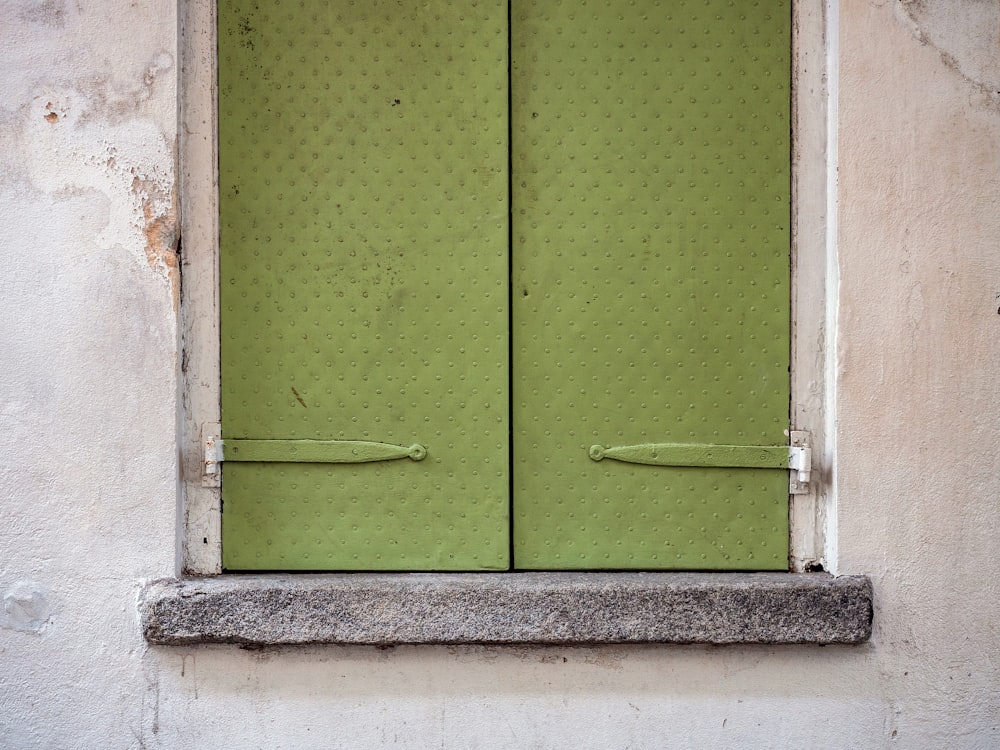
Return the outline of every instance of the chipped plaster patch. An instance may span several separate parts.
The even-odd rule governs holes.
[[[176,162],[175,48],[164,47],[156,32],[155,10],[133,3],[121,11],[135,16],[129,38],[116,40],[112,57],[96,54],[93,46],[80,41],[101,39],[108,26],[107,19],[67,0],[27,0],[17,3],[18,33],[6,38],[0,29],[5,66],[0,67],[0,81],[8,95],[0,105],[0,122],[7,137],[0,144],[0,174],[60,203],[80,193],[99,194],[108,210],[88,221],[88,235],[79,239],[109,253],[127,252],[144,261],[170,288],[176,309],[178,297]],[[52,50],[45,76],[31,75],[41,49]]]
[[[14,584],[3,593],[0,615],[0,627],[20,632],[39,633],[51,619],[52,611],[46,591],[38,584],[31,582],[19,582]]]
[[[106,223],[92,239],[105,250],[118,246],[141,249],[148,264],[176,286],[173,274],[176,269],[175,251],[177,216],[174,177],[174,148],[150,122],[139,119],[114,125],[80,121],[76,115],[79,92],[65,92],[60,96],[45,94],[36,98],[30,121],[39,122],[45,128],[34,134],[37,146],[24,154],[27,178],[35,188],[54,197],[81,190],[96,191],[108,197],[110,209]],[[49,108],[53,100],[59,100],[58,109]],[[59,120],[50,119],[49,113],[59,113]]]
[[[150,267],[166,275],[171,285],[174,312],[179,309],[179,274],[177,258],[177,243],[178,229],[176,190],[172,185],[167,196],[160,185],[135,178],[133,182],[133,192],[140,198],[144,220],[142,231],[145,238],[146,259]]]

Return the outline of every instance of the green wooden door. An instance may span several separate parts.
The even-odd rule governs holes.
[[[219,9],[219,63],[222,416],[226,458],[223,476],[223,562],[230,569],[505,569],[509,566],[508,433],[508,229],[507,6],[494,0],[290,2],[221,1]],[[323,462],[390,452],[358,441],[402,448],[402,458],[360,463]],[[318,446],[288,441],[351,441]]]
[[[782,569],[787,565],[787,473],[770,469],[695,468],[628,463],[610,457],[662,451],[664,445],[782,445],[788,423],[789,15],[788,3],[531,1],[325,2],[257,3],[222,0],[219,17],[221,262],[224,469],[223,550],[228,569],[358,569],[657,568]]]
[[[591,449],[659,444],[780,445],[787,442],[789,395],[789,3],[704,0],[697,2],[512,1],[513,456],[515,565],[524,568],[787,568],[787,473],[772,470],[653,466],[591,458]]]

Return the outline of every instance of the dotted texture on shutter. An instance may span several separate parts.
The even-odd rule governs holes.
[[[508,384],[508,235],[507,4],[488,0],[329,0],[221,0],[219,7],[219,81],[222,406],[223,440],[349,440],[426,447],[425,459],[353,463],[225,462],[223,474],[223,559],[226,569],[498,569],[509,565]]]
[[[512,307],[514,554],[518,568],[783,569],[787,567],[787,472],[776,470],[660,467],[590,459],[589,447],[658,443],[787,445],[789,397],[789,128],[790,9],[788,1],[698,0],[514,0],[512,7]]]

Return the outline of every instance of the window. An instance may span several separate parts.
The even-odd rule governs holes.
[[[283,554],[296,549],[297,560],[227,561],[227,568],[507,569],[512,526],[517,568],[786,568],[788,535],[785,474],[771,470],[658,466],[593,459],[594,446],[626,448],[666,443],[780,445],[788,422],[788,11],[733,20],[752,11],[725,3],[667,7],[513,6],[509,79],[506,5],[447,6],[428,22],[395,4],[342,7],[339,24],[295,3],[274,8],[266,20],[235,10],[232,48],[258,67],[243,71],[247,90],[274,103],[275,91],[312,91],[300,79],[311,71],[344,109],[327,104],[295,113],[306,133],[280,130],[294,108],[285,107],[257,134],[266,106],[226,116],[226,41],[220,41],[223,247],[223,362],[230,330],[241,334],[254,362],[272,345],[264,318],[227,321],[227,211],[252,216],[246,226],[299,221],[293,214],[274,218],[296,181],[310,193],[325,189],[324,207],[301,200],[304,212],[325,222],[347,254],[321,257],[297,280],[278,259],[302,253],[299,247],[270,245],[263,267],[236,295],[294,287],[284,307],[307,306],[282,332],[335,328],[358,345],[284,379],[283,365],[264,373],[282,388],[247,386],[248,420],[255,420],[280,400],[274,433],[240,427],[227,434],[226,519],[238,519],[240,484],[249,503],[263,510],[255,523],[264,550],[284,526]],[[398,445],[427,444],[427,458],[355,465],[234,462],[235,438],[363,440]],[[705,202],[711,215],[726,217],[719,196],[739,211],[765,210],[735,229],[761,228],[757,237],[713,236],[709,249],[683,224],[709,223],[683,203]],[[353,504],[322,520],[288,501],[293,469],[313,484],[333,474],[338,496]],[[665,358],[662,351],[704,342],[706,318],[723,331],[726,314],[750,322],[722,335],[754,337],[735,351]],[[429,416],[400,410],[404,391],[382,405],[373,396],[415,377],[410,403],[439,403],[445,428],[411,429]],[[264,62],[288,43],[260,32],[287,33],[299,21],[316,33],[292,33],[299,42],[344,50],[348,61],[312,52],[285,52],[283,67]],[[302,529],[326,538],[332,526],[359,530],[346,561],[327,562]],[[261,152],[229,152],[241,172],[233,179],[224,139],[234,125],[280,162],[267,168]],[[345,274],[358,294],[325,320],[308,310],[320,287],[349,296]],[[749,136],[726,155],[709,139],[728,118]],[[374,392],[354,406],[342,398],[358,385],[329,381],[354,369]],[[757,494],[727,517],[726,500],[758,483]],[[732,372],[718,393],[751,392],[742,402],[703,396]],[[431,351],[397,336],[404,322],[432,344]],[[686,397],[654,392],[682,380],[697,387]],[[397,299],[409,283],[445,297]],[[683,25],[706,7],[729,35],[713,34],[704,17]],[[748,289],[770,292],[780,304],[745,302]],[[546,453],[546,438],[566,442],[564,456]],[[682,67],[703,52],[712,72]],[[763,370],[765,386],[742,383],[746,372]],[[443,468],[451,443],[470,451]],[[682,150],[681,122],[690,127],[695,149]],[[253,380],[252,367],[228,365],[241,381]],[[321,149],[288,140],[318,133]],[[260,181],[288,180],[270,198]],[[447,378],[449,359],[456,377],[438,393],[433,385]],[[383,133],[395,151],[370,150]],[[437,261],[414,244],[444,248]],[[746,358],[734,368],[717,367],[736,353]],[[408,220],[415,215],[429,232],[420,237]],[[302,176],[317,165],[334,178]],[[316,400],[339,387],[333,407]],[[720,543],[720,528],[745,523]],[[390,347],[403,368],[386,369]],[[348,127],[345,149],[331,129]],[[439,543],[448,527],[459,529],[452,542]],[[413,55],[404,66],[390,57],[403,52]],[[407,188],[394,197],[385,180]],[[738,420],[749,404],[761,411]],[[461,441],[470,424],[482,431]],[[383,66],[359,63],[365,53]],[[751,539],[765,525],[769,539]],[[744,272],[725,275],[727,262]],[[669,332],[682,344],[661,343]]]
[[[183,254],[182,264],[183,405],[181,432],[182,478],[181,569],[186,575],[179,580],[151,582],[143,591],[139,610],[146,639],[155,644],[218,642],[253,644],[389,643],[860,643],[870,638],[872,619],[872,586],[865,577],[783,573],[743,575],[564,572],[520,572],[508,574],[331,574],[320,576],[255,575],[200,578],[222,572],[219,476],[211,449],[218,428],[220,396],[219,350],[218,197],[216,177],[216,26],[213,3],[188,3],[181,6],[182,79],[181,124]],[[810,482],[810,493],[791,496],[789,564],[798,573],[823,560],[826,479],[832,465],[824,429],[826,418],[826,372],[832,361],[831,310],[826,285],[835,282],[835,271],[828,274],[835,238],[827,231],[825,217],[835,201],[836,134],[827,123],[827,75],[836,80],[836,44],[826,45],[824,9],[817,4],[793,3],[792,316],[792,424],[808,433],[819,462],[818,481]]]

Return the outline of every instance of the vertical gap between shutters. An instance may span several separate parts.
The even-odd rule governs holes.
[[[512,25],[513,21],[512,2],[507,2],[507,122],[508,132],[507,155],[508,159],[507,180],[508,185],[507,208],[508,215],[507,230],[507,283],[508,303],[507,307],[508,323],[508,358],[507,362],[508,386],[508,417],[507,421],[508,437],[508,566],[509,570],[515,570],[515,538],[514,529],[516,522],[514,510],[514,493],[515,485],[513,468],[515,459],[514,450],[514,374],[512,364],[514,356],[514,345],[513,296],[515,292],[513,285],[513,137],[512,110],[513,106],[512,73]]]

